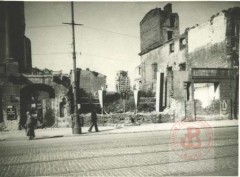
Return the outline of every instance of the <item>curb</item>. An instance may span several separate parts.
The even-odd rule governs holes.
[[[76,134],[68,135],[64,135],[64,137],[69,137],[80,136],[84,136],[99,135],[106,135],[117,134],[121,134],[136,133],[152,132],[165,131],[171,131],[171,129],[167,129],[163,130],[153,130],[143,131],[139,131],[123,132],[113,132],[105,133],[101,133],[101,130],[100,133],[94,132],[90,133]],[[238,127],[238,125],[232,125],[228,126],[214,126],[210,128],[219,128],[234,127]],[[201,128],[202,129],[205,127]]]
[[[95,132],[89,133],[88,132],[80,134],[62,135],[64,134],[45,136],[47,135],[41,136],[37,136],[34,140],[48,139],[52,138],[69,137],[87,136],[99,135],[97,136],[104,135],[119,134],[123,134],[138,133],[142,133],[147,132],[145,133],[154,132],[167,131],[171,131],[171,129],[159,129],[157,130],[152,130],[140,131],[118,132],[101,132],[100,130],[100,133]],[[25,137],[13,137],[0,139],[0,142],[5,141],[10,141],[26,139],[27,141],[27,137],[23,136]],[[231,125],[227,126],[214,126],[210,128],[221,128],[234,127],[238,127],[238,125]],[[205,127],[200,128],[202,129]]]

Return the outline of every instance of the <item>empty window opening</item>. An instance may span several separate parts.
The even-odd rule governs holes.
[[[138,74],[141,75],[141,67],[139,67],[138,70]]]
[[[237,22],[233,22],[232,24],[233,36],[239,37],[239,24]]]
[[[4,66],[2,65],[0,65],[0,72],[1,74],[4,73]]]
[[[158,66],[157,63],[153,63],[152,66],[153,79],[156,79],[157,77],[157,69],[158,71],[157,66]]]
[[[191,87],[190,89],[191,83],[189,82],[184,82],[183,85],[184,83],[184,88],[186,91],[186,99],[187,101],[191,100]]]
[[[236,36],[239,38],[239,24],[236,24],[235,31]]]
[[[233,48],[234,46],[236,50],[237,49],[239,48],[239,24],[235,23],[234,26],[234,38],[235,36],[234,41]]]
[[[167,67],[167,71],[172,71],[172,67]]]
[[[171,40],[173,37],[173,31],[167,31],[168,36],[168,40]]]
[[[170,16],[170,27],[174,27],[175,25],[175,16]]]
[[[184,49],[186,46],[186,39],[185,38],[181,38],[180,41],[180,50]]]
[[[64,98],[63,98],[61,103],[60,101],[60,117],[64,117],[67,116],[67,112],[66,103],[66,99]]]
[[[179,65],[179,70],[181,71],[185,71],[186,69],[186,63],[182,63],[180,64]]]
[[[211,105],[212,101],[220,98],[219,84],[217,83],[194,83],[194,99],[197,100],[201,101],[203,109]]]
[[[173,53],[174,51],[174,43],[173,43],[169,45],[170,49],[170,53]]]

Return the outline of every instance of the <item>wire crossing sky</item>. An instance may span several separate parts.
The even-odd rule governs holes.
[[[74,2],[75,19],[75,23],[83,24],[83,26],[75,26],[76,39],[77,67],[84,69],[88,68],[93,71],[99,72],[107,76],[107,84],[110,91],[115,90],[115,78],[117,70],[128,70],[132,85],[134,81],[134,68],[139,65],[141,60],[139,55],[140,51],[140,29],[139,24],[143,17],[152,9],[157,8],[163,8],[168,3],[159,1],[157,2]],[[65,22],[71,22],[71,9],[70,2],[25,2],[26,36],[31,39],[32,47],[32,57],[33,67],[37,67],[41,69],[46,68],[57,71],[62,70],[67,74],[72,68],[72,49],[71,26],[62,24]],[[179,13],[180,25],[180,34],[188,27],[207,22],[211,16],[225,9],[237,6],[240,7],[240,2],[222,2],[172,2],[173,12]]]

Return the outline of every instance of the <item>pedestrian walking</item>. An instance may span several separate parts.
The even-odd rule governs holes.
[[[94,125],[95,127],[95,131],[98,132],[99,132],[97,122],[97,118],[96,109],[94,108],[91,113],[91,125],[88,131],[91,132],[93,127]]]
[[[28,137],[29,135],[29,140],[32,140],[35,136],[35,130],[34,132],[35,128],[35,120],[33,116],[31,115],[29,111],[28,110],[27,114],[26,129],[26,133]]]
[[[27,120],[26,118],[25,128],[26,134],[28,137],[29,126],[31,122],[31,117],[29,111],[27,111],[26,114]]]

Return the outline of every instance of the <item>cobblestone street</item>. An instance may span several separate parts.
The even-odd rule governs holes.
[[[0,141],[0,176],[92,176],[152,176],[175,175],[237,175],[238,161],[238,127],[223,127],[219,128],[214,128],[214,138],[212,151],[200,160],[188,160],[178,157],[169,144],[169,139],[170,131],[140,132],[136,133],[102,134],[93,133],[88,136],[75,136],[52,138],[47,138],[37,139],[30,141],[26,138],[4,141]]]

